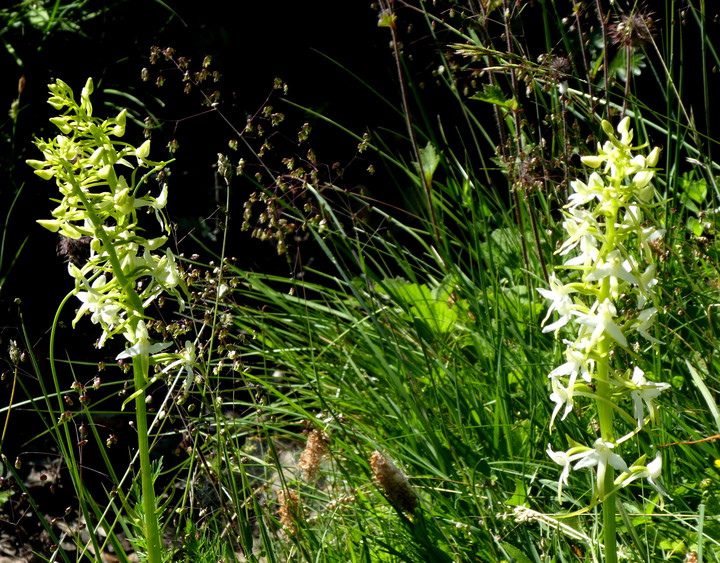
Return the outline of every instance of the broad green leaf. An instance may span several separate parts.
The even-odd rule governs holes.
[[[703,178],[692,181],[683,182],[683,188],[685,195],[697,203],[702,203],[705,201],[707,194],[707,181]]]
[[[499,87],[491,85],[484,85],[483,92],[479,92],[470,97],[472,99],[479,100],[506,108],[512,111],[516,111],[518,108],[518,102],[514,97],[506,98]]]
[[[437,154],[433,145],[429,141],[425,148],[419,149],[420,162],[420,166],[415,163],[416,167],[421,170],[421,172],[424,176],[426,184],[430,184],[441,158]]]
[[[699,237],[703,234],[704,228],[701,222],[695,216],[691,216],[687,218],[686,225],[687,229],[695,235]]]

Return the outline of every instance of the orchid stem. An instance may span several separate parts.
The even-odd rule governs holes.
[[[138,453],[140,461],[141,487],[143,510],[143,525],[146,538],[148,563],[161,563],[161,545],[158,520],[156,512],[156,499],[154,491],[154,480],[150,461],[146,401],[146,392],[139,393],[135,399],[136,409],[136,426],[138,437]],[[113,274],[120,284],[122,290],[135,313],[129,320],[131,329],[135,330],[143,312],[142,301],[123,271],[120,261],[114,250],[112,243],[105,233],[101,221],[94,212],[85,194],[79,186],[74,185],[74,193],[83,204],[94,227],[95,236],[100,239],[107,251]],[[147,386],[149,367],[149,358],[142,354],[133,358],[134,383],[136,391],[144,390]]]
[[[596,390],[598,397],[596,403],[601,439],[609,443],[614,443],[614,435],[612,399],[612,392],[610,380],[610,364],[611,340],[606,334],[598,344],[597,348],[599,359],[597,365],[597,379]],[[604,551],[605,563],[615,563],[617,559],[617,545],[615,511],[614,469],[608,462],[603,473],[598,472],[597,492],[602,502]],[[617,217],[613,214],[606,218],[606,245],[610,250],[614,249],[615,241],[615,222]],[[606,276],[600,287],[599,302],[603,302],[611,297],[610,279]]]
[[[146,400],[146,393],[142,392],[135,397],[136,413],[136,425],[138,441],[138,450],[140,462],[141,488],[143,511],[143,526],[145,530],[146,538],[147,559],[148,563],[161,563],[161,545],[158,521],[156,510],[156,503],[153,474],[150,462]],[[148,366],[148,355],[138,355],[133,358],[134,383],[136,390],[145,389],[147,380]]]

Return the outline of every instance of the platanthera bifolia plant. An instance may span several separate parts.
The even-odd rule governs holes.
[[[81,303],[74,324],[86,313],[103,330],[98,342],[99,348],[113,336],[122,335],[128,344],[116,359],[131,359],[134,377],[134,395],[142,496],[142,522],[135,522],[143,530],[147,561],[157,563],[163,560],[161,539],[149,452],[148,421],[145,391],[149,383],[150,366],[179,360],[171,354],[157,354],[171,343],[151,343],[146,324],[148,306],[163,293],[173,294],[182,306],[184,290],[173,253],[164,247],[170,230],[163,211],[167,201],[167,186],[163,184],[156,197],[146,193],[151,178],[161,173],[168,163],[148,160],[150,140],[137,147],[121,139],[125,133],[126,110],[109,119],[94,117],[90,98],[94,83],[89,78],[77,102],[70,87],[60,80],[50,85],[49,104],[61,113],[50,120],[61,132],[51,140],[35,140],[44,159],[27,161],[41,178],[55,181],[60,193],[59,205],[52,211],[52,219],[39,221],[41,225],[69,239],[89,241],[89,258],[82,264],[69,263],[68,270],[75,281],[74,293]],[[144,209],[155,213],[162,234],[155,238],[146,238],[139,224],[138,212]]]
[[[641,367],[643,348],[660,344],[650,333],[659,310],[656,296],[655,257],[652,246],[665,232],[649,221],[651,208],[658,203],[652,177],[661,151],[655,147],[646,157],[636,153],[627,116],[619,123],[616,133],[609,122],[603,120],[602,127],[608,138],[595,155],[582,157],[582,162],[593,170],[587,182],[576,180],[571,183],[573,191],[566,206],[563,227],[567,235],[557,254],[566,258],[561,269],[568,283],[563,283],[552,273],[549,288],[537,290],[551,302],[546,320],[554,310],[560,317],[544,327],[543,332],[564,332],[566,362],[549,372],[552,388],[550,398],[555,404],[550,426],[560,412],[563,420],[574,410],[576,397],[594,402],[598,436],[585,445],[570,438],[568,451],[554,451],[549,445],[547,453],[563,469],[557,485],[560,503],[563,484],[567,485],[570,469],[596,468],[594,503],[602,503],[605,561],[616,561],[615,491],[642,476],[662,494],[658,479],[663,465],[660,454],[647,464],[645,454],[629,467],[620,454],[620,445],[634,437],[656,418],[655,398],[671,385],[654,381]],[[624,409],[629,402],[633,414]],[[614,469],[622,473],[615,479]],[[623,421],[615,422],[615,414]]]

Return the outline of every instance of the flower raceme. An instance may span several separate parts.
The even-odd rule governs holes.
[[[51,106],[62,113],[50,120],[61,132],[51,140],[35,140],[43,156],[43,160],[28,160],[29,164],[42,179],[55,180],[61,196],[60,202],[52,212],[53,219],[38,221],[41,225],[70,239],[91,238],[89,259],[82,265],[68,264],[69,272],[75,281],[75,293],[81,304],[72,325],[86,314],[90,314],[92,322],[100,325],[103,331],[97,346],[116,334],[123,334],[130,345],[128,349],[119,355],[119,359],[155,353],[170,344],[149,344],[144,311],[162,292],[170,292],[183,304],[184,290],[173,253],[168,248],[160,254],[156,252],[166,243],[169,229],[163,210],[167,202],[168,188],[163,183],[157,196],[139,193],[153,176],[161,177],[168,162],[149,161],[150,140],[137,147],[122,140],[126,126],[126,109],[115,117],[103,119],[94,116],[90,99],[94,84],[89,78],[77,102],[70,87],[60,79],[49,86]],[[146,239],[139,225],[138,212],[143,209],[154,214],[164,234],[156,238]]]
[[[590,447],[572,442],[570,450],[557,452],[548,446],[548,456],[563,468],[558,485],[558,497],[562,501],[562,486],[567,484],[571,469],[597,468],[596,495],[599,500],[605,500],[605,472],[616,470],[624,472],[616,485],[623,486],[640,477],[646,477],[652,486],[662,492],[658,483],[662,462],[659,456],[647,466],[636,464],[629,468],[617,450],[619,445],[656,420],[657,407],[653,402],[670,384],[651,381],[640,367],[633,364],[641,350],[661,342],[650,335],[659,309],[657,305],[654,255],[649,245],[664,234],[663,230],[648,224],[646,217],[658,198],[652,181],[661,151],[654,147],[646,157],[636,153],[630,121],[626,116],[615,129],[606,120],[601,123],[608,140],[598,147],[597,154],[582,157],[582,162],[592,170],[587,181],[577,180],[570,183],[573,193],[569,196],[562,225],[567,236],[556,252],[565,262],[555,270],[566,272],[567,284],[554,271],[550,276],[549,289],[539,288],[538,292],[550,302],[542,332],[574,334],[564,340],[566,362],[548,373],[552,386],[551,400],[554,404],[550,427],[561,412],[562,421],[575,409],[578,399],[595,400],[601,435]],[[632,403],[632,413],[622,418],[637,422],[622,438],[616,439],[612,415],[627,403]],[[554,311],[558,318],[548,323]]]

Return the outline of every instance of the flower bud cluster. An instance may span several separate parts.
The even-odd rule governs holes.
[[[52,211],[52,219],[38,221],[41,225],[70,239],[90,238],[90,256],[84,264],[69,264],[69,273],[75,280],[75,293],[81,304],[73,325],[86,313],[90,313],[92,322],[99,324],[103,330],[99,346],[114,334],[123,333],[131,345],[123,357],[155,351],[167,345],[150,345],[144,321],[144,309],[165,290],[182,299],[181,282],[173,253],[169,250],[157,253],[167,240],[168,224],[163,212],[167,199],[167,185],[163,186],[157,197],[138,193],[150,177],[161,172],[168,163],[148,161],[150,140],[137,147],[120,139],[124,135],[127,115],[124,109],[115,118],[103,119],[94,116],[90,96],[93,90],[92,78],[88,80],[77,103],[70,87],[59,79],[49,86],[50,93],[49,104],[62,114],[49,120],[60,130],[60,134],[50,140],[36,140],[36,145],[43,154],[43,160],[28,160],[37,175],[46,180],[54,179],[60,191],[59,205]],[[164,234],[158,238],[146,239],[138,223],[138,211],[143,208],[154,213]]]
[[[650,245],[664,235],[664,230],[656,227],[645,218],[658,200],[653,179],[660,152],[656,147],[646,156],[634,153],[633,132],[629,127],[629,118],[624,118],[615,131],[609,122],[603,120],[602,127],[609,140],[599,147],[596,155],[582,157],[582,162],[593,170],[586,183],[578,179],[570,184],[573,191],[565,208],[563,227],[567,237],[556,252],[565,259],[562,267],[570,281],[563,284],[553,272],[549,278],[549,289],[538,289],[539,293],[550,301],[542,332],[573,333],[572,338],[564,339],[566,362],[549,372],[552,391],[550,398],[554,404],[550,428],[559,414],[562,421],[574,410],[578,398],[594,400],[597,407],[601,436],[590,447],[573,441],[567,451],[554,452],[549,445],[547,454],[563,468],[558,487],[558,498],[571,470],[597,466],[598,494],[603,497],[605,473],[608,466],[624,472],[616,483],[624,485],[642,476],[656,487],[661,468],[661,458],[644,466],[645,456],[629,467],[616,451],[618,445],[633,436],[656,418],[656,406],[653,401],[669,384],[652,382],[635,362],[642,347],[660,343],[650,334],[658,313],[654,254]],[[632,429],[622,438],[614,439],[613,413],[618,413]],[[632,416],[622,409],[628,401],[632,403]],[[551,323],[546,324],[554,311],[559,317]]]

